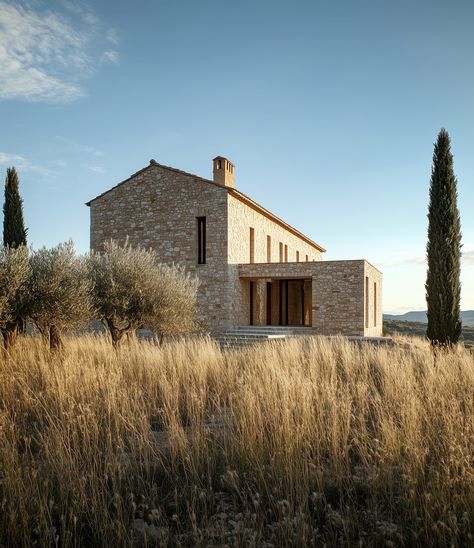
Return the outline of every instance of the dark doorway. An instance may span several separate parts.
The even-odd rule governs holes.
[[[305,280],[279,280],[279,325],[298,326],[305,326]]]

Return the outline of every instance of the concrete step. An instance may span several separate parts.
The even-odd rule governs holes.
[[[265,334],[272,335],[279,334],[286,335],[307,334],[311,334],[312,330],[311,328],[306,328],[282,327],[260,326],[239,326],[237,327],[228,329],[225,333],[250,334]]]
[[[246,332],[228,331],[223,334],[223,336],[230,337],[242,338],[247,337],[251,339],[260,338],[283,338],[287,336],[291,336],[293,334],[279,333],[264,333]]]
[[[312,334],[311,328],[305,327],[279,326],[237,326],[216,334],[215,333],[214,338],[222,348],[243,348],[251,346],[255,344],[270,341],[282,340],[293,337]]]

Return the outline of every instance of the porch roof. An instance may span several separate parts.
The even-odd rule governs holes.
[[[362,273],[367,262],[363,259],[359,260],[318,261],[310,262],[263,263],[239,264],[239,278],[278,278],[287,279],[310,278],[315,275],[320,273],[329,272],[335,268],[340,269],[346,267],[352,270],[355,268],[360,267]]]

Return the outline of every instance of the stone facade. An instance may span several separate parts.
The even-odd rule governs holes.
[[[382,326],[382,280],[380,272],[365,261],[323,261],[323,248],[234,188],[234,165],[224,158],[218,156],[214,161],[214,182],[152,161],[149,165],[121,183],[89,202],[91,217],[91,248],[100,251],[106,241],[112,239],[123,243],[127,237],[131,244],[153,249],[162,262],[180,264],[200,278],[199,299],[202,313],[210,330],[216,331],[237,325],[279,323],[276,305],[271,312],[267,304],[271,297],[275,304],[279,298],[277,280],[301,279],[301,285],[296,284],[303,303],[299,309],[305,323],[311,325],[316,333],[333,334],[381,335]],[[206,223],[205,264],[198,264],[198,218],[204,218]]]

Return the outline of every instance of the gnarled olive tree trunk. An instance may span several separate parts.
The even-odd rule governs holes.
[[[50,346],[49,347],[51,351],[58,351],[64,348],[61,329],[55,325],[48,325],[36,324],[39,331],[46,346]]]
[[[136,340],[136,331],[137,327],[134,323],[130,322],[127,326],[122,328],[116,326],[112,318],[106,318],[105,321],[109,330],[112,340],[113,347],[116,349],[121,345],[122,341],[126,339],[128,342],[130,344]]]

